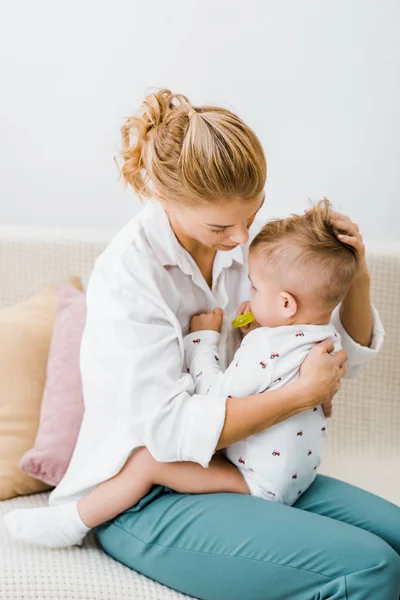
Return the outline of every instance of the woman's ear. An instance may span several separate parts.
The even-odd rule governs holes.
[[[163,205],[167,202],[165,198],[158,189],[154,189],[154,194]]]
[[[280,303],[282,314],[285,318],[289,319],[296,315],[297,309],[297,303],[294,297],[290,293],[286,292],[280,292]]]
[[[169,201],[158,191],[160,190],[154,189],[154,194],[160,202],[163,207],[165,211],[170,211],[173,207],[173,203]]]

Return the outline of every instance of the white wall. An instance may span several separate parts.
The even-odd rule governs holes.
[[[165,87],[187,94],[194,104],[214,103],[233,108],[256,130],[267,152],[269,171],[266,214],[276,216],[303,209],[309,199],[327,195],[338,207],[358,221],[367,239],[400,239],[400,209],[400,3],[396,0],[167,0],[97,0],[70,0],[61,4],[52,0],[9,2],[0,24],[1,93],[0,98],[0,223],[108,228],[116,229],[140,206],[130,191],[122,192],[113,158],[119,143],[119,129],[123,116],[133,113],[148,88]]]

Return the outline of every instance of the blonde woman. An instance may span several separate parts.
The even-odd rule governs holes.
[[[147,97],[137,115],[128,119],[123,127],[122,176],[138,195],[148,200],[141,212],[119,232],[95,264],[87,292],[87,320],[81,348],[81,366],[86,410],[76,449],[65,477],[51,495],[49,508],[9,512],[5,526],[18,539],[53,547],[80,543],[86,532],[106,519],[110,520],[95,530],[104,551],[128,566],[164,584],[195,597],[212,600],[341,598],[400,600],[400,509],[379,497],[320,474],[293,507],[245,495],[229,493],[190,495],[157,486],[129,511],[129,459],[135,449],[145,446],[159,463],[195,462],[206,469],[216,451],[322,403],[328,416],[346,366],[356,374],[380,348],[383,333],[378,314],[370,305],[369,278],[362,239],[357,226],[344,216],[334,213],[335,227],[347,233],[342,240],[356,248],[358,269],[356,280],[332,319],[346,349],[332,356],[333,342],[323,341],[310,351],[297,381],[279,389],[243,398],[215,397],[197,394],[185,363],[183,339],[188,332],[191,316],[221,307],[224,311],[219,360],[227,367],[240,343],[240,333],[229,326],[239,307],[249,298],[247,263],[248,243],[260,227],[254,220],[263,203],[267,168],[261,144],[253,132],[231,111],[211,106],[194,107],[186,97],[165,90]],[[122,514],[115,518],[115,478],[125,482],[119,495]],[[185,491],[185,481],[176,481],[175,489]]]

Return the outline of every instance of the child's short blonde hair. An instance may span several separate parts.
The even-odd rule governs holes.
[[[265,225],[250,245],[250,252],[259,254],[265,261],[266,265],[277,273],[283,285],[287,284],[293,288],[285,290],[296,295],[296,290],[305,289],[311,293],[316,301],[321,301],[333,309],[344,297],[353,283],[357,268],[357,256],[354,248],[341,242],[336,235],[339,231],[334,228],[331,222],[331,204],[326,198],[316,204],[309,212],[302,215],[292,215],[288,218],[273,220]]]

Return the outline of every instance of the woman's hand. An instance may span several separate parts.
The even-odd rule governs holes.
[[[336,211],[331,211],[331,222],[335,229],[338,231],[337,236],[340,241],[354,248],[355,249],[358,261],[358,267],[356,279],[365,274],[368,274],[368,269],[366,261],[366,257],[365,246],[358,225],[355,223],[348,217]]]
[[[223,311],[221,308],[217,308],[211,313],[202,313],[193,317],[192,317],[190,325],[190,332],[195,332],[205,330],[211,330],[219,332],[221,331],[223,316]]]
[[[251,331],[261,326],[260,325],[256,320],[254,320],[246,326],[240,328],[240,332],[241,332],[243,338]],[[246,301],[242,302],[237,311],[236,316],[237,317],[241,315],[250,311],[251,309],[250,305],[250,301]]]
[[[343,350],[334,355],[329,354],[334,351],[334,343],[330,340],[324,340],[312,348],[308,354],[300,369],[300,377],[299,381],[302,385],[303,394],[302,395],[306,404],[306,408],[312,408],[322,403],[324,409],[324,413],[329,418],[332,414],[332,402],[333,398],[340,388],[341,384],[341,377],[345,374],[346,370],[345,363],[348,357],[347,352]]]
[[[369,272],[366,260],[365,246],[358,225],[352,221],[349,217],[338,212],[331,210],[331,223],[337,232],[336,234],[339,240],[345,244],[351,246],[355,249],[358,261],[358,267],[356,279],[357,280],[364,277],[368,279],[369,277]],[[312,209],[306,209],[307,213]]]

